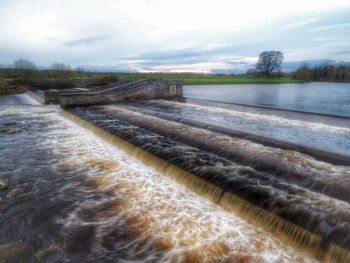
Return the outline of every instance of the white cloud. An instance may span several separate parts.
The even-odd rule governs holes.
[[[150,2],[137,0],[120,0],[111,4],[115,9],[125,11],[133,20],[152,25],[153,29],[162,34],[170,34],[179,31],[188,31],[204,30],[215,31],[223,29],[235,29],[243,25],[256,21],[294,14],[299,12],[328,10],[345,6],[350,4],[350,0],[339,0],[335,1],[329,0],[286,0],[282,1],[278,0],[266,0],[262,1],[256,0],[246,0],[242,1],[222,0],[211,1],[195,0],[159,0]]]
[[[70,63],[74,66],[78,65],[115,66],[121,69],[148,69],[180,70],[187,69],[204,71],[220,68],[227,70],[233,67],[231,62],[248,60],[253,63],[259,53],[265,49],[278,49],[287,52],[286,58],[291,59],[302,57],[331,56],[324,45],[312,48],[316,39],[334,39],[345,44],[350,39],[345,36],[331,35],[331,29],[347,29],[350,21],[343,18],[338,21],[324,21],[323,16],[330,15],[333,19],[341,10],[350,10],[350,0],[286,0],[282,1],[272,0],[246,0],[242,1],[222,0],[74,0],[18,0],[4,1],[0,0],[0,63],[10,63],[19,57],[24,57],[32,60],[39,64],[48,65],[56,61]],[[154,59],[143,57],[149,53],[154,54]],[[172,59],[163,54],[174,52]],[[190,49],[200,51],[187,53]],[[311,38],[307,33],[313,30]],[[345,48],[343,44],[338,48]]]
[[[64,34],[64,30],[56,25],[55,27],[55,23],[58,19],[58,13],[54,11],[49,11],[41,14],[25,17],[21,20],[19,26],[23,29],[22,34],[27,37],[34,41],[38,41],[47,40],[54,38],[61,38]]]
[[[341,23],[339,24],[334,24],[322,26],[317,27],[310,30],[310,32],[317,32],[329,30],[345,29],[349,29],[349,34],[350,32],[350,23]]]

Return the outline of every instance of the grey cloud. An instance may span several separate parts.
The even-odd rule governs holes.
[[[234,58],[236,58],[239,51],[242,47],[238,46],[223,46],[225,47],[220,47],[209,49],[198,47],[194,48],[171,50],[161,50],[161,51],[145,53],[130,57],[127,57],[126,60],[138,60],[142,62],[150,65],[155,64],[174,64],[181,63],[186,64],[210,61],[212,62],[216,60],[221,61],[223,56],[225,57],[228,63],[242,63],[242,61],[238,61],[229,62]]]
[[[316,32],[329,30],[346,29],[350,29],[350,23],[341,23],[339,24],[335,24],[327,25],[316,27],[310,30],[312,32]]]
[[[350,41],[349,27],[350,21],[349,17],[350,7],[342,10],[295,14],[258,22],[241,28],[231,29],[227,27],[214,32],[205,30],[195,31],[181,31],[157,36],[152,34],[152,27],[144,23],[131,19],[127,14],[110,8],[107,4],[113,0],[96,1],[92,0],[80,1],[72,1],[36,0],[32,2],[17,0],[6,1],[0,0],[0,31],[4,37],[0,43],[0,59],[2,64],[10,64],[19,57],[27,58],[39,64],[50,66],[55,61],[68,63],[73,66],[84,65],[99,68],[111,68],[127,70],[146,69],[152,69],[164,66],[176,68],[186,65],[207,64],[213,63],[213,72],[231,72],[253,66],[254,60],[263,50],[280,50],[285,53],[286,63],[286,68],[295,68],[289,61],[320,59],[350,60],[350,53],[346,45],[329,47],[321,44],[336,41],[346,43]],[[33,37],[22,32],[21,26],[14,27],[12,21],[7,14],[12,14],[14,19],[45,13],[45,11],[54,11],[57,15],[57,22],[47,21],[48,28],[42,27],[43,37],[36,37],[35,32],[40,32],[40,28],[36,29],[34,24]],[[45,31],[52,33],[51,28],[58,29],[58,33],[45,35]],[[79,3],[84,6],[84,13],[80,12]],[[150,4],[160,0],[148,0]],[[225,69],[218,68],[223,63]]]
[[[342,51],[334,52],[334,54],[341,55],[346,54],[350,54],[350,50],[344,50]]]
[[[66,46],[72,46],[87,45],[91,45],[96,43],[99,42],[106,40],[108,37],[104,35],[105,36],[101,36],[97,35],[98,36],[87,37],[74,40],[64,42],[63,44]]]

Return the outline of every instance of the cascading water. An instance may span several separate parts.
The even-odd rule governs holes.
[[[212,107],[191,104],[177,103],[163,100],[155,101],[129,102],[120,105],[127,109],[149,114],[159,114],[163,113],[180,118],[199,121],[209,124],[214,124],[238,130],[252,132],[272,138],[293,142],[298,144],[307,145],[330,151],[333,153],[338,153],[350,156],[350,131],[349,127],[350,123],[349,119],[345,120],[337,120],[338,125],[330,125],[319,121],[320,116],[314,116],[315,121],[311,122],[295,119],[289,119],[271,115],[266,115],[259,111],[258,113],[250,112],[245,112],[244,109],[239,110],[229,110],[224,108]],[[340,126],[341,121],[344,123]]]
[[[89,122],[83,121],[73,115],[66,113],[67,116],[109,141],[113,142],[149,164],[164,171],[168,170],[166,165],[157,158],[140,149],[142,148],[174,164],[192,172],[198,176],[183,173],[183,171],[172,172],[168,174],[197,192],[210,196],[214,201],[218,202],[228,209],[240,214],[246,219],[263,226],[270,231],[313,252],[315,256],[335,262],[347,262],[349,255],[347,249],[349,245],[349,204],[333,199],[275,179],[272,174],[259,173],[248,167],[239,166],[224,159],[217,158],[215,154],[199,152],[192,148],[178,143],[178,136],[174,136],[174,132],[185,136],[189,136],[195,140],[201,136],[200,132],[191,132],[190,127],[186,130],[181,129],[172,123],[173,127],[164,126],[161,120],[157,119],[153,132],[145,128],[153,118],[109,107],[94,107],[90,109],[84,108],[71,109],[74,113],[89,120]],[[118,137],[128,140],[139,148],[121,141]],[[162,129],[168,130],[168,136],[161,136]],[[218,191],[218,187],[222,192]]]
[[[324,256],[321,261],[345,262],[342,248],[331,244],[320,244],[320,238],[313,234],[307,235],[304,229],[278,218],[258,205],[253,205],[244,198],[222,190],[227,181],[220,182],[219,174],[213,173],[213,177],[201,178],[192,173],[200,174],[214,164],[218,171],[224,167],[236,175],[236,181],[251,178],[251,186],[256,179],[265,187],[265,174],[243,165],[185,144],[181,141],[141,128],[129,123],[120,114],[120,120],[108,116],[109,110],[99,108],[85,109],[76,112],[91,122],[85,121],[69,113],[63,112],[65,116],[130,154],[126,154],[76,125],[59,116],[57,107],[23,105],[23,97],[1,97],[0,109],[0,153],[0,179],[8,181],[6,187],[0,191],[0,262],[318,262],[313,256],[293,245],[289,241],[305,239],[304,245],[318,249],[323,245],[333,252]],[[334,218],[334,223],[348,217],[348,203],[294,186],[284,188],[282,183],[268,180],[277,188],[266,189],[279,196],[287,192],[296,197],[290,202],[307,200],[309,206],[322,216],[318,221],[326,220],[329,212]],[[309,159],[321,171],[324,164]],[[144,165],[130,155],[154,167],[157,171]],[[336,169],[346,169],[346,167],[329,166],[329,170]],[[291,235],[277,235],[280,231],[291,232]],[[212,200],[196,195],[189,188]],[[318,208],[327,210],[322,215]],[[219,205],[233,212],[224,211]],[[341,225],[339,229],[345,229],[346,225]],[[331,242],[337,239],[329,236]],[[163,160],[156,155],[162,154]],[[181,183],[177,184],[172,178]]]

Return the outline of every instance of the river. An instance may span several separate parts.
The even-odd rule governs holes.
[[[0,191],[0,262],[51,262],[190,262],[239,262],[243,263],[306,262],[317,262],[308,255],[285,243],[234,214],[226,211],[206,198],[199,196],[173,180],[146,166],[137,160],[95,136],[59,115],[59,107],[37,105],[25,95],[0,96],[0,179],[6,184]]]
[[[335,83],[314,82],[302,84],[255,84],[233,85],[191,85],[184,86],[184,95],[186,98],[208,100],[220,102],[253,105],[268,107],[320,113],[333,115],[350,117],[350,83]]]
[[[221,103],[215,103],[203,100],[186,99],[190,103],[182,103],[160,100],[122,103],[125,108],[156,116],[160,115],[165,118],[199,122],[204,126],[215,126],[248,134],[263,136],[270,140],[278,140],[316,149],[320,151],[325,151],[333,154],[339,154],[350,160],[350,118],[327,117],[313,114],[302,114],[277,110],[260,109],[255,107],[244,107]]]

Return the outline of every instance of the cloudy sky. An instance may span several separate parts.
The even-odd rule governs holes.
[[[225,0],[6,0],[0,0],[0,64],[8,65],[18,58],[26,58],[40,65],[48,67],[55,62],[69,63],[73,67],[80,67],[121,71],[167,71],[176,72],[183,71],[206,72],[241,72],[254,65],[260,52],[267,50],[281,50],[285,55],[285,67],[295,65],[302,61],[317,61],[321,60],[350,61],[350,0],[247,0],[241,1]]]

